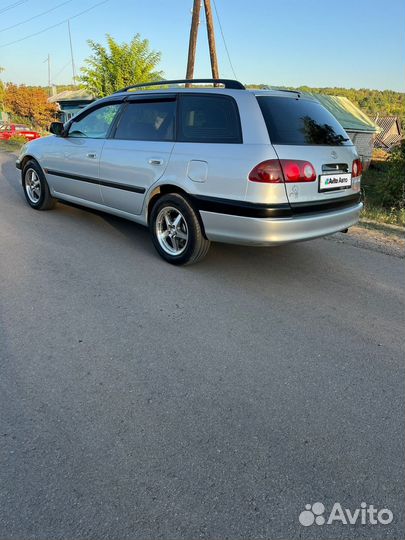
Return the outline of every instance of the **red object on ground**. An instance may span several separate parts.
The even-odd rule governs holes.
[[[0,127],[0,140],[8,140],[14,136],[21,136],[30,141],[41,137],[40,133],[32,130],[28,127],[24,125],[20,124],[8,124]]]

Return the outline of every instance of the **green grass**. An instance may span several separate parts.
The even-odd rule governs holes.
[[[385,161],[386,162],[374,162],[366,172],[362,175],[362,187],[364,203],[364,208],[362,214],[362,218],[371,220],[386,224],[405,226],[405,209],[393,208],[384,208],[381,203],[375,189],[376,185],[387,177],[389,165],[389,163]]]
[[[390,210],[390,211],[380,207],[374,207],[366,204],[362,212],[361,217],[363,219],[374,221],[383,224],[387,224],[400,226],[405,227],[405,210],[403,209],[399,210],[395,209]]]

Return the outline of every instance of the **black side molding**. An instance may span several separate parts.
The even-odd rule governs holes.
[[[336,198],[331,200],[321,200],[299,203],[262,204],[256,203],[251,203],[243,201],[203,196],[189,195],[190,199],[198,210],[246,217],[263,218],[291,218],[295,216],[311,215],[319,213],[337,210],[356,205],[361,201],[361,194],[355,194],[349,196]]]
[[[44,169],[45,173],[78,181],[82,181],[88,183],[94,184],[98,184],[103,186],[110,187],[131,192],[143,194],[146,190],[145,188],[131,185],[118,183],[105,180],[99,179],[78,175],[48,169]]]
[[[342,209],[348,207],[352,206],[361,202],[361,194],[360,193],[337,198],[330,200],[319,200],[300,203],[291,203],[291,207],[294,215],[301,214],[318,213]]]
[[[292,211],[290,206],[288,203],[276,204],[272,205],[255,203],[251,203],[243,201],[210,197],[192,195],[194,196],[189,196],[195,206],[200,210],[211,212],[248,217],[263,218],[288,217],[292,217]]]

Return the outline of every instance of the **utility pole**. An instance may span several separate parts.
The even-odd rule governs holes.
[[[201,5],[201,0],[194,0],[190,33],[189,42],[188,59],[187,64],[186,79],[193,79],[194,75],[195,57],[198,31],[200,11]],[[185,85],[189,87],[191,85]]]
[[[51,96],[52,91],[51,82],[51,65],[50,54],[48,53],[47,57],[44,61],[43,63],[47,62],[48,64],[48,79],[49,95]]]
[[[69,39],[70,45],[71,59],[72,69],[73,85],[75,85],[76,78],[75,67],[73,51],[72,41],[70,25],[70,21],[69,19],[67,20]]]
[[[51,64],[50,55],[48,52],[48,59],[47,57],[48,65],[48,84],[50,93],[51,95]]]
[[[211,5],[211,0],[204,0],[205,13],[206,17],[207,27],[207,31],[209,47],[211,66],[212,75],[213,79],[219,79],[219,74],[218,63],[216,50],[215,35],[213,20]]]

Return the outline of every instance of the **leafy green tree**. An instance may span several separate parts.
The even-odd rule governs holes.
[[[107,33],[107,47],[90,40],[88,42],[93,54],[85,60],[86,66],[82,68],[82,76],[78,79],[88,91],[96,97],[104,97],[126,86],[144,82],[150,82],[162,79],[162,72],[155,70],[161,59],[161,53],[150,49],[149,41],[141,38],[137,33],[129,43],[119,43]]]

